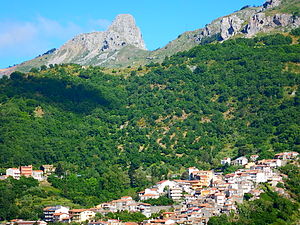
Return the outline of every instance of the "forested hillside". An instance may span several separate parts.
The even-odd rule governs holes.
[[[52,164],[59,165],[61,174],[64,178],[54,177],[50,179],[53,185],[63,191],[63,195],[82,205],[90,206],[131,193],[154,182],[172,175],[181,175],[185,167],[196,166],[201,170],[219,166],[219,159],[225,156],[232,157],[257,153],[263,158],[272,157],[276,152],[287,151],[300,151],[300,98],[299,94],[300,74],[299,28],[288,35],[279,34],[252,39],[237,39],[214,44],[199,46],[166,59],[162,64],[151,64],[127,73],[115,71],[111,74],[105,74],[103,67],[84,67],[77,65],[52,65],[48,68],[32,69],[30,73],[24,74],[17,72],[13,73],[10,79],[4,77],[0,81],[0,167],[6,167],[32,164],[38,167],[42,164]]]

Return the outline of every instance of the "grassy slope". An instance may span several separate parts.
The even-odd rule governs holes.
[[[277,7],[272,10],[270,10],[270,12],[277,13],[285,13],[292,14],[296,16],[300,16],[300,1],[298,0],[282,0],[282,4],[281,5]]]

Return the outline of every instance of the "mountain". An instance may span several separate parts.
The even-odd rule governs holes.
[[[258,35],[262,35],[266,33],[283,32],[300,26],[300,3],[296,0],[268,0],[260,7],[255,7],[245,6],[240,10],[229,15],[216,19],[203,28],[193,31],[189,31],[182,34],[164,47],[154,51],[146,51],[145,45],[140,30],[136,26],[134,18],[127,14],[119,15],[106,32],[96,32],[78,35],[58,49],[48,54],[46,54],[16,66],[16,70],[24,71],[28,71],[33,67],[38,67],[45,65],[67,63],[74,63],[82,65],[96,65],[106,67],[117,67],[136,66],[148,64],[152,62],[162,62],[166,56],[170,56],[178,52],[187,50],[197,45],[218,41],[222,41],[237,37],[252,37]]]
[[[87,65],[97,65],[104,62],[109,59],[114,58],[118,51],[124,47],[129,45],[143,50],[147,50],[146,49],[140,30],[136,26],[134,18],[130,15],[126,14],[122,14],[117,16],[107,31],[103,32],[96,32],[84,34],[80,34],[69,41],[56,51],[52,52],[54,53],[49,56],[48,54],[48,64],[75,63]]]
[[[101,32],[96,32],[80,34],[71,39],[60,48],[44,54],[31,61],[23,63],[19,68],[29,69],[30,67],[43,65],[69,63],[75,63],[85,65],[99,65],[115,58],[119,51],[126,46],[130,46],[130,48],[136,48],[145,51],[146,49],[140,30],[136,25],[133,16],[128,14],[119,14],[110,26],[107,31]]]
[[[192,166],[205,170],[215,168],[218,172],[237,168],[220,167],[220,159],[227,157],[233,158],[258,154],[260,159],[272,158],[277,153],[285,151],[300,151],[300,97],[299,93],[300,79],[300,28],[289,30],[298,24],[299,1],[269,1],[260,8],[247,7],[226,17],[220,18],[201,29],[183,34],[164,48],[153,52],[146,51],[139,31],[134,24],[131,15],[120,15],[107,31],[78,36],[57,50],[53,49],[38,58],[23,64],[23,68],[48,63],[52,60],[81,60],[92,60],[95,54],[106,57],[101,65],[119,66],[134,63],[146,63],[145,66],[112,69],[95,66],[84,66],[76,64],[50,64],[26,73],[14,71],[9,78],[3,77],[0,81],[0,167],[2,173],[6,168],[31,164],[36,168],[44,164],[52,164],[59,169],[59,173],[48,180],[55,189],[47,187],[41,190],[34,180],[21,179],[20,183],[10,179],[0,182],[0,198],[5,200],[5,207],[0,212],[0,219],[25,218],[35,220],[43,205],[59,201],[72,203],[86,208],[127,195],[134,196],[136,192],[154,184],[159,180],[185,177],[185,168]],[[278,214],[283,206],[273,197],[274,204],[267,200],[272,196],[267,196],[263,205],[258,202],[259,209],[278,208]],[[284,181],[285,185],[293,190],[299,200],[299,171],[295,181]],[[266,211],[270,216],[294,220],[293,215],[275,215]],[[256,205],[250,204],[244,216],[249,217],[248,211],[255,213]],[[122,30],[124,23],[133,29]],[[239,224],[268,224],[260,223],[242,222]],[[287,208],[291,211],[298,212],[297,208]],[[290,174],[297,174],[292,170],[288,169]],[[161,63],[148,63],[156,60]]]

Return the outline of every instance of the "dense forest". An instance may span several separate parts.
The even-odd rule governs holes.
[[[137,191],[161,179],[180,177],[186,167],[195,166],[202,170],[219,167],[220,159],[225,156],[234,157],[258,153],[261,159],[272,157],[275,153],[283,151],[300,151],[300,98],[299,94],[300,72],[299,29],[287,35],[277,34],[250,39],[236,39],[223,42],[200,45],[188,51],[166,58],[162,64],[150,64],[144,67],[135,68],[127,68],[128,73],[116,70],[111,74],[105,73],[105,69],[100,67],[86,67],[71,64],[43,66],[26,74],[15,72],[9,78],[3,77],[0,81],[0,167],[5,168],[15,166],[33,164],[36,168],[43,164],[53,164],[59,168],[57,175],[49,178],[53,186],[61,191],[60,195],[72,200],[76,204],[87,207],[125,195],[133,195]]]

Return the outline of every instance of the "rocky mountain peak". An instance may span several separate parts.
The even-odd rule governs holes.
[[[116,16],[116,17],[110,26],[108,30],[113,30],[117,32],[122,32],[126,31],[126,28],[130,28],[135,29],[136,27],[136,25],[135,20],[133,16],[129,14],[120,14]]]
[[[117,55],[119,50],[127,46],[132,46],[139,49],[146,50],[145,43],[144,43],[140,29],[136,25],[135,20],[133,16],[129,14],[119,14],[115,19],[108,29],[107,31],[100,32],[96,32],[80,34],[75,37],[66,43],[59,49],[52,54],[49,58],[48,64],[54,64],[67,63],[71,62],[85,65],[88,64],[99,65],[108,60],[114,60],[115,55]]]
[[[136,26],[135,20],[133,16],[129,14],[119,14],[115,19],[107,31],[107,36],[106,40],[108,45],[116,47],[119,46],[132,45],[138,48],[146,50],[145,43],[144,43],[140,29]]]

